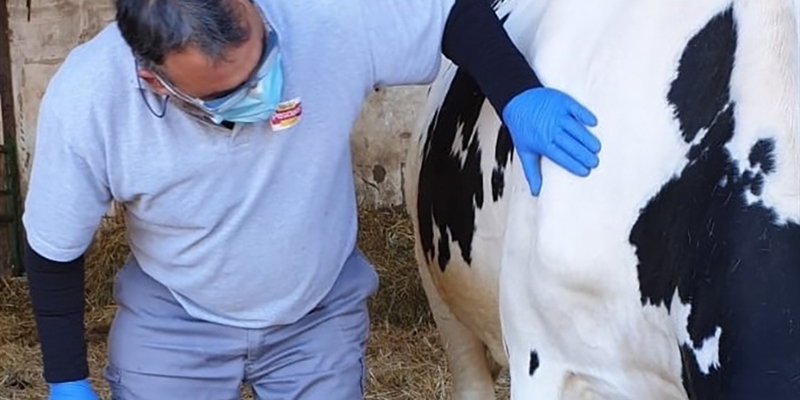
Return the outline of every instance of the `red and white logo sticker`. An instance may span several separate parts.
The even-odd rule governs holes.
[[[296,124],[302,113],[302,105],[299,98],[295,98],[278,104],[273,114],[270,119],[271,126],[274,131],[278,131],[286,129]]]

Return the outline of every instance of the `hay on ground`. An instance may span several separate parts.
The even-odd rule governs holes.
[[[404,210],[396,208],[379,210],[363,209],[359,211],[359,245],[374,266],[380,278],[379,290],[370,302],[370,310],[372,318],[401,327],[408,328],[434,323],[422,286],[414,257],[414,242],[411,222]]]

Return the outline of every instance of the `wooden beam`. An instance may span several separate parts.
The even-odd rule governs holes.
[[[2,0],[0,7],[0,110],[2,117],[2,128],[3,148],[4,152],[1,157],[5,161],[6,171],[4,178],[7,182],[2,189],[10,191],[10,198],[7,204],[12,217],[7,230],[8,244],[7,249],[10,253],[10,261],[12,265],[12,272],[16,275],[22,274],[24,270],[22,263],[22,233],[20,213],[22,206],[20,198],[19,180],[17,160],[16,133],[17,132],[12,75],[12,64],[10,47],[11,39],[9,0]]]

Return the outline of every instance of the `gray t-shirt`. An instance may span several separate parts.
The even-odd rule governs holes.
[[[237,126],[232,130],[203,123],[170,104],[163,118],[154,117],[143,100],[143,93],[155,110],[160,112],[163,99],[152,94],[136,77],[134,58],[114,23],[107,27],[94,38],[72,50],[49,84],[40,107],[34,158],[23,220],[31,247],[45,257],[58,261],[71,261],[85,252],[112,199],[125,204],[131,250],[145,272],[169,288],[191,316],[249,329],[293,322],[309,311],[327,293],[355,245],[357,225],[355,196],[350,153],[350,133],[365,98],[374,86],[431,83],[440,69],[442,32],[453,0],[257,0],[279,39],[285,76],[284,100],[299,99],[301,114],[294,125],[277,131],[268,123]]]

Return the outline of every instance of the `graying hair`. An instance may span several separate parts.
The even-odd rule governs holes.
[[[116,0],[117,13],[116,18],[121,34],[142,66],[149,69],[154,69],[163,64],[165,56],[170,52],[187,48],[191,46],[199,50],[214,62],[223,61],[225,49],[242,44],[247,40],[250,34],[249,30],[243,22],[243,17],[234,10],[235,0]]]

